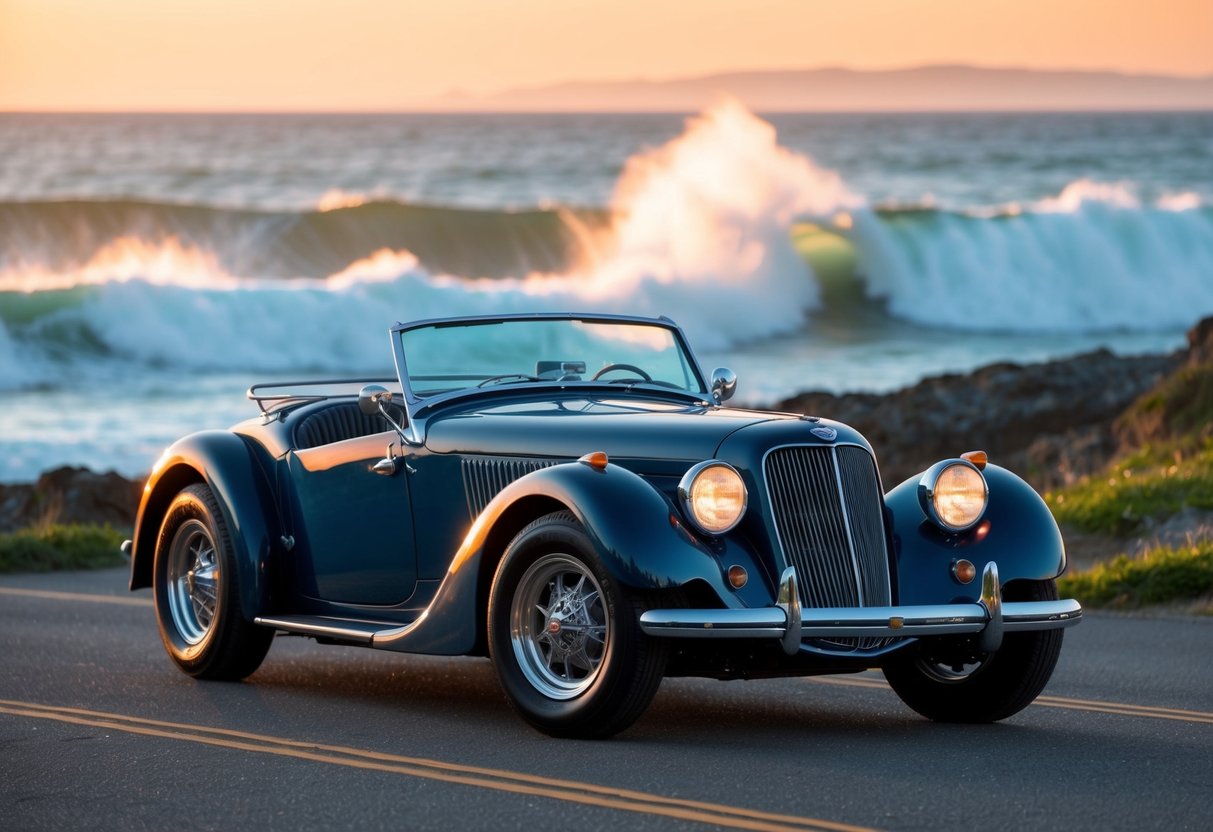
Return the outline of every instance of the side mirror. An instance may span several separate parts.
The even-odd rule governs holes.
[[[385,406],[391,403],[393,397],[391,392],[381,385],[372,384],[361,387],[358,398],[358,404],[361,411],[366,415],[371,416],[384,413]]]
[[[712,397],[718,405],[731,398],[736,391],[737,375],[730,369],[721,367],[713,370],[710,387]]]
[[[361,412],[368,416],[381,415],[405,444],[413,444],[398,422],[387,409],[393,398],[393,394],[381,385],[370,384],[362,387],[359,392],[358,399],[358,405]],[[385,473],[390,474],[395,472],[395,461],[391,471],[375,469],[379,473]],[[392,458],[390,452],[387,457]]]

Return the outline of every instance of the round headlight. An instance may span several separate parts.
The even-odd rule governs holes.
[[[972,464],[963,460],[948,460],[935,465],[924,474],[919,484],[919,496],[924,510],[932,520],[946,530],[956,532],[967,530],[977,523],[984,513],[988,500],[988,486],[981,472]]]
[[[747,491],[739,473],[729,465],[716,461],[706,461],[693,466],[683,477],[678,486],[678,495],[687,515],[700,530],[711,535],[722,535],[735,527],[744,513],[747,503]]]

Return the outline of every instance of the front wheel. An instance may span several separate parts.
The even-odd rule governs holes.
[[[637,622],[641,606],[636,595],[618,583],[602,566],[584,529],[570,512],[557,512],[534,521],[514,538],[498,567],[489,601],[488,632],[490,653],[508,700],[526,721],[551,736],[591,738],[610,736],[626,728],[644,712],[661,682],[667,654],[663,643],[643,635]]]
[[[270,646],[274,631],[245,621],[241,613],[237,570],[230,536],[217,501],[208,485],[194,484],[178,493],[168,508],[159,533],[154,562],[154,599],[161,638],[169,655],[183,672],[202,679],[239,680],[258,669]]]
[[[942,722],[987,723],[1004,719],[1022,710],[1034,701],[1049,681],[1059,656],[1063,638],[1063,629],[1007,633],[998,651],[984,655],[958,642],[923,642],[916,652],[900,657],[882,669],[889,684],[906,705],[929,719]],[[1007,600],[1054,600],[1058,598],[1055,581],[1049,580],[1008,584]]]

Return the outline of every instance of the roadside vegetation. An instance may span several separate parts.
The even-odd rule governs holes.
[[[1147,446],[1109,466],[1102,475],[1089,477],[1070,487],[1048,493],[1046,499],[1058,522],[1087,532],[1123,538],[1139,533],[1164,522],[1187,507],[1213,511],[1213,441],[1205,440],[1203,446],[1194,449],[1175,442]]]
[[[63,570],[95,569],[119,566],[127,562],[118,549],[126,535],[108,526],[76,524],[47,524],[0,535],[0,572],[39,572]]]
[[[1117,609],[1131,609],[1180,601],[1197,601],[1213,592],[1213,541],[1205,540],[1188,546],[1155,548],[1136,558],[1121,555],[1108,562],[1099,564],[1087,571],[1062,577],[1057,584],[1062,597],[1076,597],[1084,606]],[[1213,605],[1205,604],[1201,612],[1213,613]]]
[[[1089,533],[1106,535],[1113,543],[1148,534],[1185,509],[1213,512],[1213,364],[1207,361],[1184,366],[1140,398],[1118,420],[1114,429],[1123,447],[1135,448],[1096,475],[1045,496],[1059,523]],[[1202,611],[1213,613],[1213,540],[1194,536],[1185,545],[1152,547],[1133,559],[1124,554],[1084,572],[1063,577],[1058,588],[1088,605],[1124,609],[1191,599],[1205,599]]]

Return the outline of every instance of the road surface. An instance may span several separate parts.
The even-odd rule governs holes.
[[[1024,712],[992,727],[932,724],[905,708],[878,675],[745,682],[667,679],[648,713],[627,732],[610,741],[557,741],[533,732],[507,707],[488,659],[415,657],[279,637],[261,669],[244,683],[198,683],[174,669],[159,643],[149,592],[127,593],[123,570],[0,577],[0,829],[32,829],[575,829],[1010,829],[1213,829],[1213,619],[1092,615],[1067,633],[1061,661],[1046,694]]]

